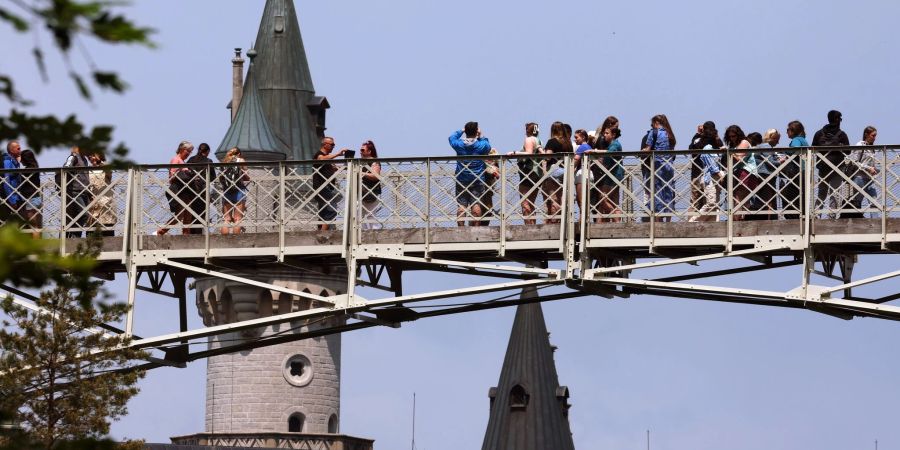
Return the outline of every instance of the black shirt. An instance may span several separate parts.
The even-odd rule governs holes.
[[[699,153],[694,153],[691,158],[691,180],[695,179],[701,175],[703,171],[703,165]],[[692,139],[688,149],[693,150],[701,150],[705,145],[706,141],[701,133],[696,133]]]
[[[558,154],[565,153],[574,153],[570,142],[563,142],[555,138],[550,138],[544,147],[544,151],[548,153]],[[556,164],[558,160],[555,158],[548,158],[548,167]]]
[[[194,169],[197,174],[198,175],[192,179],[196,186],[205,186],[207,176],[206,172],[208,168],[197,168],[199,169]],[[197,154],[188,159],[185,163],[192,164],[212,164],[213,162],[210,158]],[[210,180],[215,180],[216,176],[215,168],[211,168],[212,172],[209,177]]]
[[[332,162],[327,162],[314,165],[313,184],[314,188],[319,186],[327,182],[331,182],[333,177],[337,170],[336,166]],[[320,160],[320,156],[325,156],[329,155],[320,150],[314,155],[316,160]]]

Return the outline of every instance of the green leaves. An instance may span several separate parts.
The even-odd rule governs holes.
[[[41,287],[51,282],[58,281],[71,274],[82,276],[89,275],[94,266],[94,261],[88,258],[76,257],[63,257],[58,254],[58,244],[51,240],[35,240],[25,238],[15,225],[0,226],[0,282],[27,287]]]
[[[95,83],[102,88],[113,91],[117,93],[122,93],[129,87],[126,83],[120,79],[116,73],[110,72],[94,71],[93,75]]]
[[[43,51],[39,47],[35,47],[32,52],[35,59],[36,64],[41,75],[42,79],[45,83],[49,81],[49,77],[46,66],[44,58]]]
[[[8,11],[6,8],[0,7],[0,20],[8,22],[13,26],[15,30],[19,32],[23,32],[28,31],[30,27],[27,22],[23,18]]]
[[[108,12],[103,12],[95,18],[91,20],[91,30],[96,38],[106,42],[120,44],[137,44],[144,45],[151,48],[156,47],[148,37],[155,31],[149,28],[144,28],[138,27],[121,15],[114,15]]]
[[[134,163],[127,158],[128,149],[123,143],[113,144],[113,127],[108,125],[96,126],[88,130],[73,114],[62,120],[53,115],[39,116],[32,116],[25,112],[14,109],[5,117],[0,115],[0,141],[7,141],[24,136],[28,141],[29,146],[37,152],[41,151],[46,148],[63,147],[78,145],[86,154],[100,153],[113,156],[110,162],[120,167],[128,166]]]
[[[0,95],[4,96],[11,103],[23,106],[27,106],[31,105],[31,102],[21,97],[15,89],[13,81],[9,76],[0,74]]]
[[[58,244],[51,240],[33,240],[23,235],[13,223],[0,227],[0,282],[22,287],[45,288],[35,304],[51,314],[41,314],[24,308],[7,299],[0,301],[0,308],[5,314],[0,334],[0,420],[8,419],[11,411],[25,433],[0,434],[0,448],[93,449],[121,447],[110,441],[96,439],[109,432],[109,422],[127,413],[127,400],[137,393],[136,383],[143,373],[132,370],[118,371],[147,356],[144,352],[122,348],[129,342],[125,337],[84,331],[98,323],[115,323],[128,311],[127,305],[107,302],[108,297],[101,284],[91,277],[98,245],[96,240],[70,258],[58,255]],[[0,21],[10,25],[15,32],[49,33],[54,46],[60,50],[70,78],[81,96],[89,102],[92,98],[92,87],[116,93],[123,93],[129,86],[113,71],[99,69],[90,56],[85,40],[89,38],[104,45],[139,45],[153,49],[152,29],[138,26],[116,10],[129,2],[102,0],[15,0],[2,3],[20,9],[14,12],[0,5]],[[84,152],[114,155],[110,166],[117,168],[129,165],[128,148],[122,143],[113,143],[113,127],[106,125],[87,127],[72,114],[34,115],[26,109],[33,104],[18,94],[12,77],[0,73],[0,96],[14,105],[7,115],[0,115],[0,142],[24,138],[30,148],[40,151],[46,148],[80,146]],[[37,46],[31,52],[40,75],[46,83],[50,78],[43,48]],[[89,68],[88,72],[79,72],[70,60],[73,46],[78,47]],[[10,55],[17,61],[26,61],[27,45],[21,54]],[[23,47],[12,45],[14,52]],[[141,448],[140,442],[129,448]]]
[[[15,303],[8,297],[0,301],[0,308],[7,318],[0,331],[0,411],[14,412],[16,422],[22,426],[25,435],[21,443],[36,442],[46,449],[56,449],[64,441],[75,443],[80,439],[95,439],[108,434],[110,421],[127,414],[127,401],[139,392],[135,384],[144,374],[134,370],[119,371],[147,358],[146,352],[127,348],[128,337],[95,331],[95,324],[117,322],[128,310],[127,304],[107,303],[108,295],[99,281],[92,280],[88,271],[64,273],[33,302],[41,311],[27,309]],[[99,250],[99,240],[95,239],[79,250],[73,260],[90,263]],[[7,243],[8,236],[0,235],[0,243]],[[77,446],[68,448],[94,448]]]
[[[62,54],[68,70],[68,75],[82,99],[91,102],[94,98],[93,88],[120,94],[128,90],[128,84],[114,71],[98,68],[89,54],[84,38],[92,38],[104,44],[117,45],[138,45],[150,48],[156,47],[150,36],[155,32],[151,28],[139,26],[118,11],[131,2],[104,0],[33,0],[7,2],[21,9],[30,20],[44,25],[43,29],[50,33],[52,41]],[[36,116],[13,109],[7,116],[0,115],[0,140],[24,138],[28,146],[36,151],[56,147],[67,148],[76,144],[89,152],[100,152],[117,156],[111,163],[121,166],[132,163],[125,158],[128,148],[122,143],[112,146],[112,128],[107,126],[94,127],[90,132],[85,132],[85,128],[73,115],[63,118],[54,115]],[[10,101],[14,106],[25,108],[33,105],[16,91],[12,77],[0,74],[0,96]],[[14,30],[21,33],[31,30],[32,26],[26,18],[6,7],[0,7],[0,20],[11,24]],[[46,83],[50,79],[43,49],[37,46],[31,52],[40,75]],[[72,48],[77,45],[90,68],[88,73],[79,72],[69,60]]]
[[[73,0],[44,0],[37,3],[48,5],[35,8],[34,12],[42,18],[53,35],[58,47],[66,53],[71,47],[74,37],[81,34],[90,35],[104,42],[115,44],[139,44],[154,47],[148,36],[154,33],[152,29],[139,27],[123,16],[112,13],[111,9],[123,2],[97,1],[80,2]]]
[[[91,100],[91,93],[89,89],[85,83],[82,77],[76,72],[72,71],[69,74],[72,79],[75,83],[81,96],[87,100]]]

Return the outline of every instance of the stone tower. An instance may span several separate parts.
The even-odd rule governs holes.
[[[372,449],[372,441],[340,435],[341,335],[335,334],[209,357],[207,361],[205,433],[172,439],[177,444],[254,447]],[[250,64],[242,89],[233,89],[231,125],[216,153],[220,158],[232,147],[238,146],[248,161],[271,161],[308,158],[317,150],[324,124],[327,99],[315,96],[292,0],[267,0],[254,49],[247,52]],[[259,287],[213,278],[199,278],[196,283],[197,307],[205,325],[213,326],[298,311],[320,306],[312,302]],[[237,275],[266,283],[328,297],[345,293],[347,286],[346,270],[324,267],[316,273],[256,264],[249,260]],[[340,324],[316,320],[299,321],[210,337],[208,346],[212,350],[266,336],[286,337],[293,333],[305,333],[321,327]],[[233,80],[241,79],[237,71],[240,54],[233,61],[235,69]]]
[[[207,362],[206,432],[250,436],[260,433],[339,433],[340,402],[341,336],[337,334],[275,345],[242,352],[210,357]],[[211,279],[201,279],[196,284],[198,308],[206,325],[210,326],[306,309],[312,306],[308,301],[253,286]],[[252,278],[263,282],[329,297],[343,292],[346,288],[346,278],[342,276],[308,275],[299,276],[293,271],[258,270]],[[245,332],[227,333],[209,339],[210,349],[258,338],[264,334],[282,336],[314,330],[323,323],[298,321]]]
[[[518,305],[498,385],[489,391],[490,405],[490,414],[482,450],[575,450],[568,419],[569,403],[569,392],[567,387],[559,385],[553,353],[540,303]],[[537,299],[537,292],[534,287],[523,289],[522,299]]]

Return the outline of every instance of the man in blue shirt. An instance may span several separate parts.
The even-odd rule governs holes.
[[[5,221],[15,216],[15,214],[22,205],[22,199],[17,191],[21,181],[21,174],[14,172],[5,172],[0,179],[0,194],[2,194],[2,208],[0,208],[0,220]],[[18,141],[10,141],[7,145],[7,152],[2,155],[2,169],[20,169],[19,159],[21,152],[21,147]]]
[[[486,186],[484,181],[485,159],[475,159],[469,160],[459,159],[456,166],[456,186],[455,195],[459,206],[457,211],[458,221],[458,226],[464,226],[466,210],[471,208],[471,215],[475,219],[469,223],[473,226],[479,226],[483,214],[482,199],[486,191]],[[455,131],[449,138],[449,143],[458,156],[479,156],[486,155],[492,150],[488,139],[482,136],[477,122],[467,122],[463,130]]]

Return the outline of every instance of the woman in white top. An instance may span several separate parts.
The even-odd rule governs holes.
[[[526,225],[532,225],[536,224],[534,213],[538,193],[543,175],[542,161],[531,156],[543,153],[541,142],[539,138],[539,128],[537,123],[526,123],[525,128],[526,136],[521,150],[509,152],[509,156],[522,156],[517,161],[518,170],[520,179],[519,190],[521,201],[522,216]]]
[[[92,199],[89,210],[91,220],[90,225],[95,228],[99,227],[102,236],[114,236],[114,228],[117,221],[117,217],[114,205],[113,191],[110,187],[112,176],[111,171],[107,170],[103,167],[106,163],[106,159],[104,155],[100,153],[94,153],[89,156],[90,164],[96,168],[89,172],[89,189]]]
[[[858,146],[866,146],[867,148],[853,151],[850,157],[850,165],[856,169],[853,173],[853,179],[855,186],[852,193],[851,206],[857,210],[849,214],[841,214],[841,218],[860,218],[864,217],[864,213],[862,212],[863,202],[867,195],[873,199],[877,199],[876,181],[874,178],[879,172],[879,166],[875,151],[871,147],[875,142],[877,135],[877,129],[872,126],[867,126],[864,130],[863,135],[863,139],[856,144]],[[869,204],[869,208],[878,207],[870,199]]]

